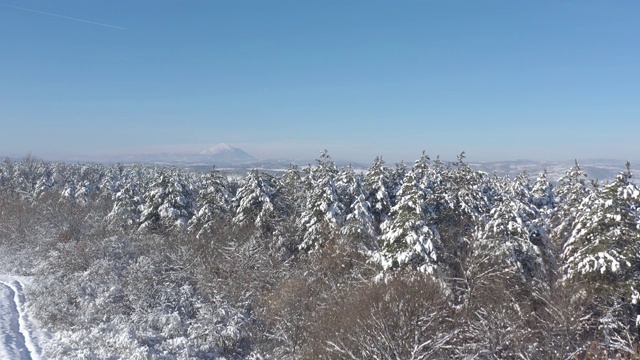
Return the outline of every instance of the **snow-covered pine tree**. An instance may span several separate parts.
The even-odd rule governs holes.
[[[14,192],[12,184],[14,176],[15,166],[11,160],[6,156],[0,165],[0,192],[6,194]]]
[[[201,190],[197,200],[197,211],[193,217],[189,222],[189,231],[196,234],[198,238],[212,233],[215,227],[216,223],[231,216],[232,208],[232,204],[233,196],[228,189],[228,181],[214,166],[210,172],[204,176],[203,190]]]
[[[593,328],[597,327],[606,346],[613,346],[621,341],[625,343],[637,343],[640,325],[640,190],[632,181],[632,176],[627,162],[627,171],[619,174],[614,182],[592,191],[577,210],[574,228],[568,240],[564,245],[562,256],[563,262],[563,284],[588,284],[577,296],[588,299],[592,305],[590,318],[586,320]],[[627,341],[631,335],[633,339]]]
[[[432,162],[429,156],[423,150],[421,157],[415,161],[410,171],[412,172],[413,176],[420,186],[421,185],[424,189],[429,188],[429,183],[433,181],[434,179],[433,175],[434,173],[433,169],[431,168]],[[403,181],[404,184],[404,178]]]
[[[36,191],[39,180],[41,179],[46,168],[43,161],[29,155],[28,155],[20,162],[15,164],[13,176],[13,187],[18,194],[25,200],[32,201],[36,198]]]
[[[554,193],[554,199],[555,205],[551,217],[551,221],[552,231],[551,238],[553,242],[558,248],[562,248],[571,235],[574,228],[578,210],[583,201],[589,196],[593,189],[587,179],[587,175],[580,167],[576,159],[574,164],[558,181]]]
[[[360,194],[351,206],[351,211],[347,217],[344,225],[341,230],[344,242],[353,246],[359,250],[365,252],[377,249],[377,232],[374,225],[375,221],[373,214],[371,213],[370,206],[364,194]]]
[[[107,215],[106,220],[110,228],[130,229],[139,224],[141,212],[141,207],[142,199],[134,183],[130,183],[125,186],[114,195],[114,203],[111,212]]]
[[[49,163],[44,163],[43,166],[41,176],[36,183],[36,187],[34,193],[34,199],[40,199],[44,196],[52,191],[54,187],[55,183],[53,177],[53,172]]]
[[[344,208],[340,201],[336,187],[335,182],[338,172],[335,164],[325,149],[319,158],[315,167],[311,168],[307,179],[309,186],[306,204],[299,220],[299,229],[301,232],[300,237],[303,239],[298,249],[308,251],[317,249],[322,246],[337,233],[344,219]]]
[[[464,151],[458,157],[458,161],[454,164],[454,168],[447,171],[445,178],[445,186],[441,200],[439,202],[446,204],[447,209],[454,212],[454,216],[459,222],[463,216],[466,222],[476,223],[481,220],[484,216],[489,214],[496,196],[496,192],[487,173],[473,170],[469,164],[464,161],[465,157]]]
[[[177,169],[157,169],[153,182],[148,192],[144,194],[141,215],[141,219],[140,230],[168,230],[181,231],[186,229],[188,221],[192,216],[194,212],[193,197],[193,192],[191,187],[184,179]]]
[[[539,284],[548,284],[549,279],[553,276],[556,267],[551,245],[544,229],[539,227],[540,223],[540,214],[536,207],[530,202],[530,195],[529,176],[523,172],[512,181],[504,179],[500,193],[485,225],[480,223],[472,245],[473,254],[471,261],[483,259],[489,263],[500,267],[505,274],[512,274],[525,283],[535,281]]]
[[[126,176],[126,170],[123,164],[119,163],[118,164],[107,166],[104,171],[104,175],[101,180],[99,185],[100,191],[99,198],[104,201],[114,200],[117,193],[125,186]]]
[[[534,206],[546,214],[550,213],[554,207],[555,203],[554,195],[553,186],[548,180],[547,168],[545,168],[537,177],[531,190],[531,200]]]
[[[34,198],[34,194],[37,182],[40,176],[38,169],[40,165],[37,160],[27,155],[27,157],[21,161],[12,162],[9,158],[5,158],[0,169],[0,185],[6,193],[10,193],[18,196],[24,200],[31,200]]]
[[[439,234],[434,225],[433,204],[428,203],[426,190],[420,185],[424,183],[424,178],[428,172],[429,160],[427,156],[423,155],[406,175],[397,196],[397,204],[392,207],[389,220],[382,224],[382,234],[380,238],[380,251],[374,254],[373,260],[381,265],[385,271],[409,266],[421,272],[440,277],[440,270],[438,264],[440,257],[439,253],[440,249]]]
[[[278,210],[281,218],[288,219],[296,219],[302,211],[304,205],[304,193],[302,177],[298,168],[296,165],[291,165],[282,175],[275,179],[276,185],[276,191],[279,195],[279,204],[281,205]]]
[[[367,195],[366,199],[370,206],[370,211],[373,217],[373,225],[376,236],[380,234],[380,228],[381,224],[388,220],[391,208],[391,195],[394,191],[391,184],[390,175],[388,171],[384,166],[384,161],[378,155],[364,177],[364,189]]]
[[[407,165],[402,161],[395,164],[395,169],[390,173],[389,190],[390,199],[392,208],[396,204],[397,200],[397,194],[402,186],[405,177],[407,173]]]
[[[348,166],[340,169],[336,181],[336,188],[339,200],[345,210],[345,217],[351,211],[351,207],[359,196],[364,193],[362,182],[362,176],[356,174],[351,164]]]
[[[75,197],[77,190],[76,178],[71,177],[70,176],[64,184],[61,193],[62,198],[60,200],[65,199],[69,201],[75,201]]]
[[[54,190],[61,194],[64,190],[67,183],[73,176],[71,166],[65,163],[61,162],[57,162],[52,164],[51,169],[52,167],[52,177],[54,185]]]
[[[530,198],[529,203],[537,209],[538,215],[532,222],[530,228],[534,229],[549,244],[545,245],[555,253],[554,258],[557,258],[558,247],[553,242],[551,238],[553,230],[552,223],[552,218],[555,208],[556,203],[553,185],[549,182],[548,178],[547,169],[545,168],[537,177],[531,189]],[[557,266],[557,260],[554,266]]]
[[[306,198],[305,184],[298,167],[294,165],[290,165],[288,169],[280,176],[275,178],[276,193],[278,194],[278,201],[276,205],[276,214],[278,220],[274,222],[273,240],[271,244],[272,248],[281,253],[284,258],[289,258],[293,253],[297,252],[299,243],[298,238],[299,231],[297,222],[304,209]]]
[[[102,165],[88,163],[86,164],[76,164],[66,168],[67,174],[63,192],[63,194],[66,198],[71,199],[82,205],[86,205],[100,195],[101,190],[100,186],[105,176],[105,171],[106,167]]]
[[[82,180],[76,187],[75,193],[73,197],[79,204],[84,205],[88,204],[92,199],[94,194],[95,188],[94,184],[93,184],[88,180]]]
[[[458,161],[445,165],[437,161],[431,172],[430,180],[425,184],[429,186],[427,202],[433,205],[433,211],[434,217],[432,221],[440,236],[439,241],[441,246],[439,262],[440,268],[456,296],[462,296],[466,288],[463,280],[474,232],[478,224],[488,215],[493,204],[494,192],[489,182],[489,178],[486,173],[475,171],[464,161],[464,152],[458,156]]]
[[[268,234],[272,233],[276,214],[274,205],[275,189],[273,176],[253,168],[248,174],[239,188],[234,201],[236,208],[233,222],[240,225],[250,225],[254,226],[263,234]]]
[[[626,294],[629,299],[632,292],[640,290],[640,189],[631,181],[632,177],[630,170],[619,174],[615,181],[591,193],[581,204],[577,211],[575,225],[570,237],[563,247],[564,279],[588,279],[612,290]]]

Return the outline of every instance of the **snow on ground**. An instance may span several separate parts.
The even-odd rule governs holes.
[[[43,338],[43,334],[31,319],[26,309],[26,301],[23,290],[25,284],[29,284],[29,279],[24,277],[11,276],[7,275],[0,275],[0,359],[40,359],[41,349],[38,342]]]

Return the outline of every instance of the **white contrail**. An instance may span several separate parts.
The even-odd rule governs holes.
[[[2,6],[21,10],[40,14],[45,15],[56,17],[69,20],[91,24],[100,26],[112,28],[120,30],[126,30],[126,28],[97,22],[82,19],[66,16],[48,12],[31,9],[22,7],[5,4],[0,4]]]

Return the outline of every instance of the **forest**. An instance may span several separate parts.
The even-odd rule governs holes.
[[[577,161],[560,179],[548,179],[546,171],[536,174],[522,173],[514,178],[473,170],[462,153],[451,163],[423,154],[412,164],[386,164],[379,156],[365,173],[349,167],[338,168],[326,150],[313,165],[275,173],[254,169],[238,180],[214,168],[206,174],[167,166],[48,162],[29,156],[19,161],[7,159],[0,163],[0,272],[32,277],[27,293],[31,314],[51,336],[42,349],[45,358],[130,359],[563,359],[640,358],[640,190],[633,179],[629,165],[612,181],[602,183],[587,177]]]

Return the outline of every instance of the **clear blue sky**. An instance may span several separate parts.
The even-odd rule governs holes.
[[[369,161],[379,154],[389,161],[413,161],[423,151],[449,159],[464,150],[470,160],[609,158],[640,159],[640,1],[458,1],[324,0],[261,1],[235,0],[183,1],[0,0],[0,155],[32,153],[44,158],[69,154],[110,154],[140,151],[150,148],[204,148],[222,141],[240,147],[259,158],[314,158],[326,147],[334,158]]]

